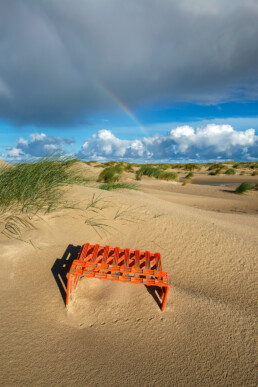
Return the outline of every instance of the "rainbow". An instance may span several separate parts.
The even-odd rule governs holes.
[[[112,91],[102,84],[99,84],[101,83],[95,81],[95,83],[111,100],[122,109],[125,113],[137,126],[142,132],[145,136],[149,137],[149,134],[137,118],[122,101],[122,100],[117,97]],[[160,150],[158,146],[154,142],[154,148],[155,146],[157,152],[160,156],[162,159],[162,155]]]
[[[117,95],[116,97],[112,91],[102,84],[98,83],[98,85],[106,95],[116,103],[126,114],[139,128],[144,134],[144,135],[149,136],[149,134],[137,118],[122,101],[122,100],[117,97]]]

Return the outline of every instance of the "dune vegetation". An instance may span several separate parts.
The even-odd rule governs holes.
[[[115,183],[119,181],[121,177],[124,170],[120,165],[116,165],[116,166],[107,167],[100,173],[97,181],[99,182],[110,183]]]
[[[64,187],[76,184],[85,184],[89,181],[75,165],[81,161],[74,159],[59,159],[52,157],[45,157],[34,162],[21,163],[11,166],[4,164],[0,165],[0,232],[8,237],[21,239],[21,230],[35,228],[34,217],[49,213],[62,208],[71,208],[74,204],[67,201]],[[186,173],[182,183],[184,186],[192,182],[195,170],[200,174],[215,176],[223,173],[227,175],[241,175],[258,176],[258,162],[248,162],[244,163],[238,162],[189,163],[185,164],[181,163],[142,164],[111,160],[102,164],[97,161],[85,161],[81,163],[93,167],[102,169],[97,178],[93,178],[98,183],[98,188],[109,191],[120,189],[140,189],[129,180],[131,173],[135,174],[136,180],[141,180],[142,176],[147,176],[159,180],[178,181],[180,173]],[[236,189],[236,193],[241,194],[248,191],[258,189],[255,185],[245,181]]]
[[[143,175],[150,177],[156,178],[157,179],[170,181],[177,180],[178,178],[178,174],[173,172],[167,172],[157,167],[153,167],[148,165],[145,165],[136,171],[136,180],[140,180]]]
[[[0,232],[10,238],[16,238],[20,239],[22,229],[30,229],[34,227],[33,218],[40,214],[45,214],[61,208],[68,208],[72,205],[66,201],[64,197],[65,192],[62,188],[69,185],[86,183],[87,179],[83,178],[80,174],[76,172],[76,168],[71,167],[79,160],[73,159],[74,160],[67,159],[62,161],[54,160],[51,158],[43,158],[36,162],[16,164],[13,168],[1,168],[0,171]]]
[[[170,170],[176,171],[178,173],[185,171],[190,171],[207,172],[211,175],[219,175],[220,173],[231,174],[235,174],[243,172],[243,170],[249,171],[252,173],[258,170],[258,162],[220,162],[198,163],[152,163],[144,164],[134,163],[130,163],[122,161],[111,161],[102,163],[95,161],[85,161],[85,163],[96,168],[118,167],[118,166],[122,167],[125,172],[129,172],[134,173],[137,168],[139,169],[147,167],[150,168],[157,168],[163,171]]]
[[[99,186],[100,189],[109,191],[117,189],[129,189],[138,190],[138,187],[136,185],[127,183],[125,182],[118,182],[114,183],[105,183]]]
[[[189,179],[194,177],[194,172],[189,172],[185,177],[185,179]]]
[[[191,183],[191,181],[194,176],[194,171],[193,173],[192,171],[188,173],[185,177],[182,185],[184,186],[190,183]]]
[[[235,191],[236,194],[242,194],[249,191],[256,190],[258,189],[258,184],[252,184],[248,182],[244,182],[238,186]]]
[[[230,168],[226,170],[225,173],[227,175],[235,175],[236,174],[236,170],[234,168]]]

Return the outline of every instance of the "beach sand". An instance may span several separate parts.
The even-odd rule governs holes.
[[[256,332],[257,326],[255,261],[258,249],[258,191],[239,196],[232,193],[233,188],[192,184],[184,187],[180,183],[162,182],[144,177],[138,184],[142,191],[121,190],[108,192],[94,187],[70,187],[67,194],[81,204],[90,202],[93,196],[101,195],[101,202],[105,207],[97,214],[89,210],[83,211],[74,209],[52,214],[37,222],[37,230],[25,232],[24,238],[33,240],[37,248],[25,243],[1,238],[0,282],[1,314],[0,330],[1,350],[0,355],[1,385],[6,386],[210,386],[253,386],[257,385],[256,356]],[[168,274],[170,288],[165,311],[161,313],[155,294],[142,285],[125,284],[95,279],[81,279],[71,297],[71,301],[67,310],[64,303],[66,274],[81,245],[87,242],[161,253],[163,268]],[[106,225],[105,230],[95,229],[84,221],[91,218]]]

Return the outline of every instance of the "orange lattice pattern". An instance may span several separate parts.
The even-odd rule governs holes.
[[[149,286],[159,286],[162,291],[162,304],[161,309],[163,312],[165,305],[169,288],[167,276],[167,273],[162,270],[161,258],[159,253],[152,254],[148,251],[142,253],[138,250],[132,251],[127,248],[122,250],[118,247],[112,248],[109,246],[102,247],[98,244],[94,245],[87,243],[82,246],[77,260],[74,260],[68,275],[66,305],[69,303],[69,297],[72,291],[76,286],[80,277],[90,277],[115,281],[126,282],[130,282],[136,284],[143,284]]]

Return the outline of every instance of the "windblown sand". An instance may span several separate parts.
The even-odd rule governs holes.
[[[207,187],[196,185],[183,187],[179,184],[143,179],[139,184],[143,191],[133,191],[123,190],[108,192],[92,187],[71,187],[70,196],[81,203],[89,203],[94,193],[101,196],[101,205],[106,206],[97,214],[90,211],[71,210],[64,213],[54,214],[37,222],[38,230],[26,232],[26,239],[32,239],[37,249],[18,241],[1,239],[0,281],[1,313],[0,334],[1,342],[0,361],[2,386],[237,386],[255,386],[257,382],[256,365],[256,285],[257,281],[255,261],[258,250],[258,192],[252,192],[247,195],[239,196],[226,192],[220,187]],[[165,312],[161,313],[156,297],[142,285],[125,284],[95,279],[82,278],[73,294],[68,310],[64,306],[65,286],[65,275],[80,246],[85,243],[125,247],[161,253],[163,267],[168,273],[170,288]],[[108,225],[106,230],[92,228],[84,221],[91,218]]]

